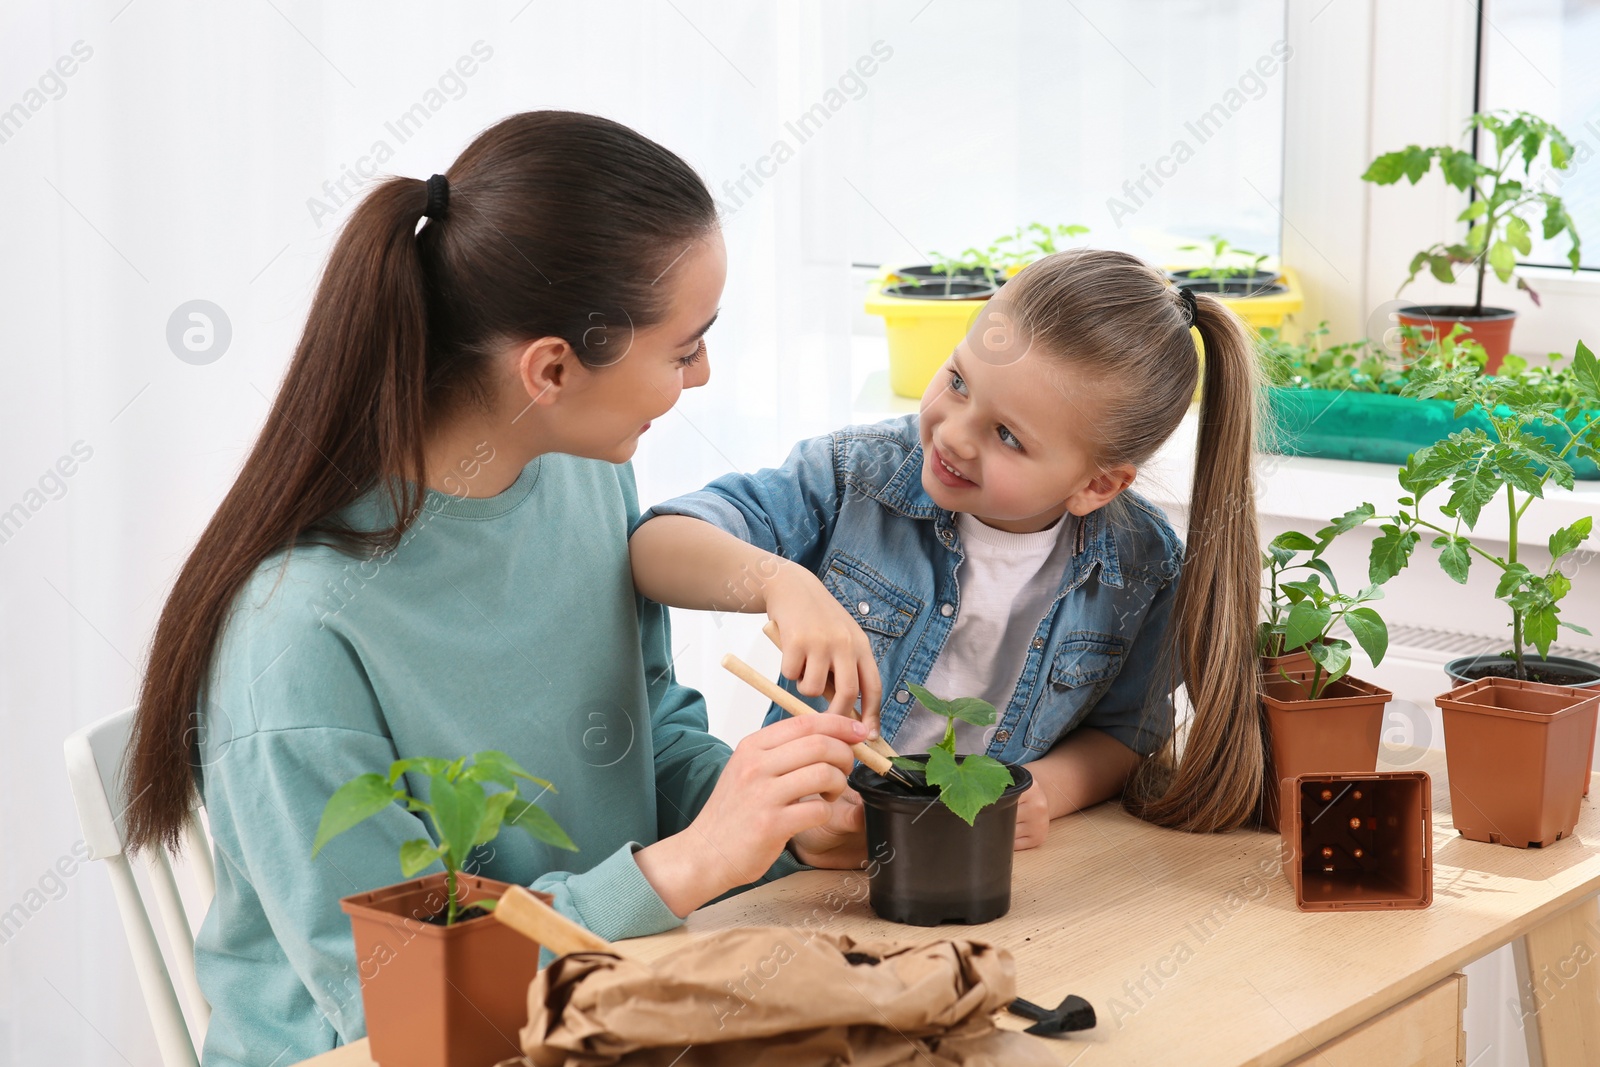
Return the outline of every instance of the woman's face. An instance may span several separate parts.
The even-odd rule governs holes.
[[[726,252],[720,231],[716,229],[684,246],[652,284],[669,290],[668,310],[663,321],[647,328],[613,330],[618,354],[603,366],[589,368],[569,358],[558,401],[548,407],[540,422],[553,450],[619,464],[630,459],[651,422],[669,412],[684,389],[705,385],[709,378],[709,364],[704,335],[716,317],[726,277]]]

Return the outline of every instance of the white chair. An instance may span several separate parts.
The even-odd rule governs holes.
[[[145,850],[138,861],[146,870],[169,947],[195,1023],[193,1035],[187,1025],[124,844],[126,795],[121,776],[136,709],[128,708],[74,733],[63,742],[68,776],[90,858],[106,861],[138,978],[154,1029],[164,1067],[199,1067],[196,1049],[202,1046],[211,1011],[200,991],[195,972],[193,935],[165,849]],[[206,906],[215,894],[215,879],[209,840],[199,822],[198,808],[184,829],[184,845]]]

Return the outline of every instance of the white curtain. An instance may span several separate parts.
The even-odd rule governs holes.
[[[723,201],[731,267],[721,318],[710,337],[713,379],[647,436],[636,463],[645,504],[701,485],[721,471],[776,463],[794,441],[852,421],[864,360],[859,263],[958,251],[1026,221],[1089,223],[1101,240],[1154,253],[1214,229],[1275,252],[1282,85],[1246,97],[1226,131],[1189,165],[1188,181],[1141,206],[1136,225],[1116,226],[1107,203],[1282,36],[1282,3],[956,3],[952,2],[719,4],[710,0],[459,5],[257,0],[227,5],[171,0],[39,1],[0,8],[0,204],[3,208],[0,428],[0,708],[0,1064],[157,1062],[105,873],[72,861],[79,833],[62,772],[60,741],[70,731],[131,703],[149,636],[174,572],[235,474],[292,352],[319,271],[363,174],[439,172],[480,129],[514,111],[555,106],[601,113],[636,127],[689,159]],[[750,622],[679,616],[681,675],[712,693],[713,724],[731,738],[759,724],[759,702],[736,703],[712,666],[721,651],[759,648]],[[210,360],[171,342],[174,316],[194,300],[214,304]],[[402,131],[399,118],[420,104],[427,118]]]

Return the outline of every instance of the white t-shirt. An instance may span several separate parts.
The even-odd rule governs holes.
[[[924,685],[938,698],[979,697],[993,704],[1002,715],[1011,698],[1035,633],[1061,585],[1064,570],[1072,555],[1078,519],[1069,512],[1043,532],[1017,534],[989,527],[970,514],[958,513],[955,519],[964,555],[956,574],[961,603],[951,631]],[[890,743],[907,754],[923,752],[943,738],[945,719],[914,703]],[[961,754],[984,751],[999,723],[984,727],[956,721],[956,751]]]

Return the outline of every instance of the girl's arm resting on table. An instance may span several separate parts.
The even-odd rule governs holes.
[[[1059,741],[1041,758],[1026,765],[1047,800],[1049,817],[1053,819],[1084,809],[1121,794],[1129,777],[1144,758],[1110,735],[1097,729],[1084,727],[1075,730]]]
[[[1109,734],[1091,727],[1080,727],[1056,743],[1043,757],[1027,764],[1035,782],[1018,800],[1015,846],[1018,850],[1033,848],[1044,843],[1051,820],[1092,806],[1121,793],[1129,777],[1142,759],[1140,755]]]

